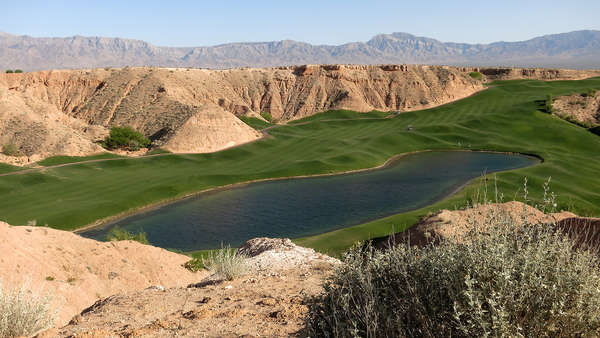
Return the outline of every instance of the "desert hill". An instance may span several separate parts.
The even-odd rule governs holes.
[[[583,30],[566,33],[542,36],[524,41],[512,42],[496,42],[488,44],[476,44],[444,42],[429,38],[416,36],[406,33],[379,34],[366,42],[351,42],[340,45],[317,45],[296,41],[286,40],[280,41],[224,44],[215,46],[178,48],[156,46],[144,41],[118,38],[77,36],[62,38],[40,38],[0,33],[0,69],[10,69],[19,68],[27,71],[57,69],[138,66],[227,68],[236,67],[267,67],[284,65],[353,63],[368,64],[397,63],[496,66],[577,68],[600,68],[600,31]]]
[[[216,70],[176,68],[136,68],[48,71],[19,74],[0,74],[0,145],[14,144],[22,157],[10,158],[0,154],[0,161],[21,164],[56,155],[88,155],[102,151],[97,142],[107,135],[109,127],[128,125],[148,136],[155,146],[179,153],[212,152],[258,139],[262,135],[237,118],[242,115],[260,117],[260,112],[269,112],[277,122],[283,123],[332,109],[348,109],[362,112],[374,110],[389,111],[406,111],[433,107],[466,97],[483,89],[485,80],[527,78],[548,80],[563,79],[580,79],[600,74],[596,71],[502,68],[464,68],[440,66],[396,65],[305,65],[289,67]],[[468,74],[476,70],[484,74],[482,79],[473,78]]]

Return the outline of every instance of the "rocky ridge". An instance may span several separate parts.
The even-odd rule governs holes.
[[[466,97],[484,89],[483,82],[496,79],[528,78],[545,80],[578,79],[600,75],[600,71],[582,71],[537,69],[461,68],[440,66],[393,65],[306,65],[286,67],[216,70],[171,68],[137,68],[49,71],[20,74],[0,74],[0,146],[14,144],[22,157],[0,157],[0,161],[23,164],[54,155],[84,156],[103,151],[96,142],[106,136],[110,127],[128,125],[140,131],[151,139],[155,145],[177,153],[213,152],[258,139],[262,135],[237,118],[243,115],[261,118],[260,112],[268,112],[278,121],[282,123],[332,109],[348,109],[362,112],[374,110],[389,111],[407,111],[433,107]],[[480,71],[484,76],[480,81],[469,76],[472,71]]]
[[[600,68],[598,57],[600,50],[600,31],[583,30],[566,33],[541,36],[526,41],[477,44],[442,42],[435,39],[398,32],[390,34],[380,34],[365,42],[351,42],[340,45],[316,45],[292,40],[223,44],[214,46],[177,48],[155,46],[144,41],[118,38],[76,36],[63,38],[40,38],[0,33],[0,68],[19,68],[27,71],[66,68],[142,66],[227,68],[236,67],[264,67],[281,65],[357,63],[366,64],[399,63],[491,66],[495,65],[528,67],[535,66],[569,68]]]

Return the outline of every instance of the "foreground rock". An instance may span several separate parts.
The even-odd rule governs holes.
[[[20,285],[24,282],[29,283],[31,290],[49,293],[53,296],[52,308],[58,311],[57,326],[65,325],[75,315],[99,299],[118,293],[142,289],[155,285],[170,287],[185,285],[200,280],[206,273],[202,272],[195,274],[182,267],[189,257],[132,241],[102,242],[84,238],[72,233],[43,227],[20,226],[16,228],[0,221],[0,276],[5,286]]]
[[[409,65],[306,65],[274,68],[214,70],[171,68],[136,68],[48,71],[20,74],[0,74],[0,147],[11,144],[18,148],[18,156],[0,156],[0,161],[22,165],[55,155],[84,156],[104,151],[97,143],[105,137],[111,127],[128,125],[140,131],[151,139],[154,145],[179,153],[199,153],[216,151],[258,139],[262,135],[237,118],[243,115],[262,119],[260,112],[269,112],[276,121],[284,122],[301,118],[332,109],[347,109],[363,112],[374,110],[389,111],[407,111],[433,107],[464,98],[484,89],[483,82],[490,80],[523,78],[547,80],[580,79],[600,74],[596,71],[496,68],[475,68]],[[474,71],[482,72],[483,79],[475,79],[468,75]]]
[[[239,251],[251,257],[247,259],[251,272],[232,281],[223,281],[213,276],[184,288],[173,288],[164,290],[152,289],[112,296],[98,302],[73,319],[70,324],[57,331],[58,336],[96,337],[113,336],[135,336],[156,337],[175,336],[194,337],[207,336],[211,337],[230,336],[283,336],[296,335],[302,328],[302,321],[307,308],[303,301],[304,297],[316,294],[322,290],[321,284],[339,262],[335,259],[295,245],[288,239],[276,239],[260,238],[249,241]]]

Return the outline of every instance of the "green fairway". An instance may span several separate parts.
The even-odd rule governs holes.
[[[5,173],[21,170],[22,168],[6,164],[0,163],[0,174]]]
[[[342,111],[324,113],[287,125],[278,126],[269,130],[271,137],[239,147],[211,154],[175,155],[75,164],[22,175],[0,176],[0,220],[13,224],[25,224],[29,220],[63,229],[75,229],[103,218],[137,209],[146,205],[180,197],[208,188],[255,179],[336,172],[380,165],[393,155],[421,150],[465,149],[516,152],[540,155],[546,162],[533,167],[498,174],[498,188],[509,201],[522,189],[523,177],[528,177],[530,198],[541,199],[543,181],[552,176],[552,188],[558,195],[558,208],[568,209],[583,215],[600,215],[600,137],[584,129],[538,110],[539,104],[549,94],[556,96],[580,92],[600,86],[600,77],[588,80],[547,82],[526,80],[496,82],[491,88],[469,98],[433,109],[403,113],[393,118],[385,118],[389,113],[376,112],[364,114]],[[358,240],[381,236],[410,225],[428,211],[462,205],[478,185],[474,183],[456,195],[424,209],[321,235],[297,240],[297,242],[326,251],[338,251]]]
[[[109,159],[118,158],[122,158],[124,157],[115,154],[107,153],[103,153],[101,154],[95,155],[83,157],[84,156],[56,156],[47,158],[36,163],[42,166],[52,166],[70,163],[74,163],[78,162],[96,160]]]

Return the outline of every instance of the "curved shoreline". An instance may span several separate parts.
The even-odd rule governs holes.
[[[99,219],[94,222],[70,231],[78,234],[93,229],[108,226],[125,218],[153,210],[191,198],[206,194],[240,187],[254,183],[284,180],[312,178],[334,176],[339,176],[384,169],[403,157],[415,154],[429,152],[481,152],[512,155],[517,155],[529,157],[537,159],[541,164],[545,162],[543,158],[536,154],[478,149],[427,149],[403,153],[391,156],[383,164],[373,167],[343,171],[339,172],[308,175],[301,175],[258,179],[233,183],[217,187],[209,188],[186,194],[182,196],[170,198],[129,210],[110,216]],[[455,194],[471,183],[475,179],[471,179],[440,200],[442,200]],[[433,202],[436,204],[439,200]]]

